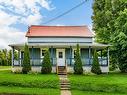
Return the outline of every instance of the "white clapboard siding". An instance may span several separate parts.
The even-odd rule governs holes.
[[[85,43],[83,42],[88,43],[92,43],[92,37],[80,38],[55,38],[57,37],[53,38],[49,37],[45,38],[37,37],[39,38],[30,37],[32,38],[28,38],[28,43],[32,43],[30,42],[35,43],[33,42],[38,43],[42,43],[40,42],[44,43],[49,42],[47,43],[52,42],[72,42],[74,43],[77,42],[75,43],[79,42],[83,43],[81,42]]]

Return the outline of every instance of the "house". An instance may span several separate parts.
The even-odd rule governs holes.
[[[107,73],[105,72],[109,72],[109,48],[108,50],[109,45],[102,44],[96,43],[94,41],[94,36],[93,34],[87,26],[45,26],[33,25],[28,28],[28,32],[26,34],[28,46],[29,46],[30,54],[32,69],[33,71],[37,71],[37,72],[41,71],[41,66],[43,59],[45,50],[48,48],[49,48],[52,65],[52,71],[55,72],[57,71],[57,68],[61,66],[66,67],[67,72],[73,72],[74,59],[75,55],[76,45],[79,44],[80,48],[81,59],[83,64],[83,70],[90,73],[92,61],[93,59],[92,54],[92,50],[96,49],[96,50],[100,51],[99,62],[102,72]],[[13,45],[8,45],[12,47],[12,71],[21,70],[22,68],[21,64],[23,59],[23,53],[24,44],[11,44]],[[17,60],[14,59],[14,50],[18,50],[19,52],[19,59]],[[102,50],[105,49],[107,50],[107,56],[102,56]]]

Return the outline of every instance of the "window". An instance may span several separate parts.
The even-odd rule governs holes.
[[[43,58],[46,50],[42,50],[42,55],[41,55]]]
[[[59,52],[59,58],[63,58],[63,52]]]

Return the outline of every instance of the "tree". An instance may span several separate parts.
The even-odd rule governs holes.
[[[0,53],[0,58],[2,67],[3,66],[7,66],[8,65],[7,58],[7,50],[6,49],[2,49]]]
[[[30,59],[29,49],[27,44],[25,44],[24,50],[24,54],[22,66],[23,66],[22,71],[23,74],[26,74],[31,70]]]
[[[127,0],[94,0],[93,9],[93,14],[92,18],[93,22],[93,29],[95,32],[96,36],[95,38],[97,42],[105,44],[106,43],[110,44],[114,43],[112,41],[112,39],[115,37],[121,32],[125,33],[127,36],[127,25],[126,21],[127,22],[126,18],[127,10],[126,12],[127,6]],[[114,52],[113,48],[110,48],[110,63],[112,67],[110,68],[114,68],[114,70],[116,66],[117,67],[116,61],[117,59],[114,54]]]
[[[77,74],[83,74],[83,71],[81,58],[79,48],[79,44],[77,44],[76,54],[74,60],[75,60],[74,65],[74,73]]]
[[[97,51],[95,49],[94,52],[93,59],[91,71],[92,72],[99,75],[100,74],[102,73],[100,67],[98,57]]]
[[[52,65],[50,59],[50,55],[49,50],[46,50],[44,56],[42,64],[41,72],[42,74],[51,73],[52,69]]]
[[[8,65],[10,66],[12,63],[12,50],[10,50],[9,49],[7,58],[8,60]]]
[[[96,35],[96,41],[102,43],[110,43],[111,39],[112,36],[116,33],[115,22],[116,20],[119,16],[120,11],[122,11],[126,8],[127,2],[126,4],[124,0],[94,0],[93,9],[93,17],[92,15],[93,23],[93,30],[95,31]]]
[[[121,71],[122,72],[127,72],[127,36],[122,32],[121,32],[115,37],[114,38],[112,42],[113,42],[113,47],[114,55],[116,55],[116,60],[118,64],[119,68]]]

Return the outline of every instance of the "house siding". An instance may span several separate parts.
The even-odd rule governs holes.
[[[48,38],[49,37],[45,38],[36,38],[32,37],[34,38],[30,37],[28,39],[28,43],[53,43],[51,42],[55,43],[59,42],[62,43],[63,41],[63,43],[67,42],[68,43],[73,42],[80,43],[78,42],[85,43],[92,43],[92,37],[87,37],[81,38],[83,37],[79,38],[81,37],[73,38],[61,38],[55,37],[57,38],[50,38],[52,37]]]

